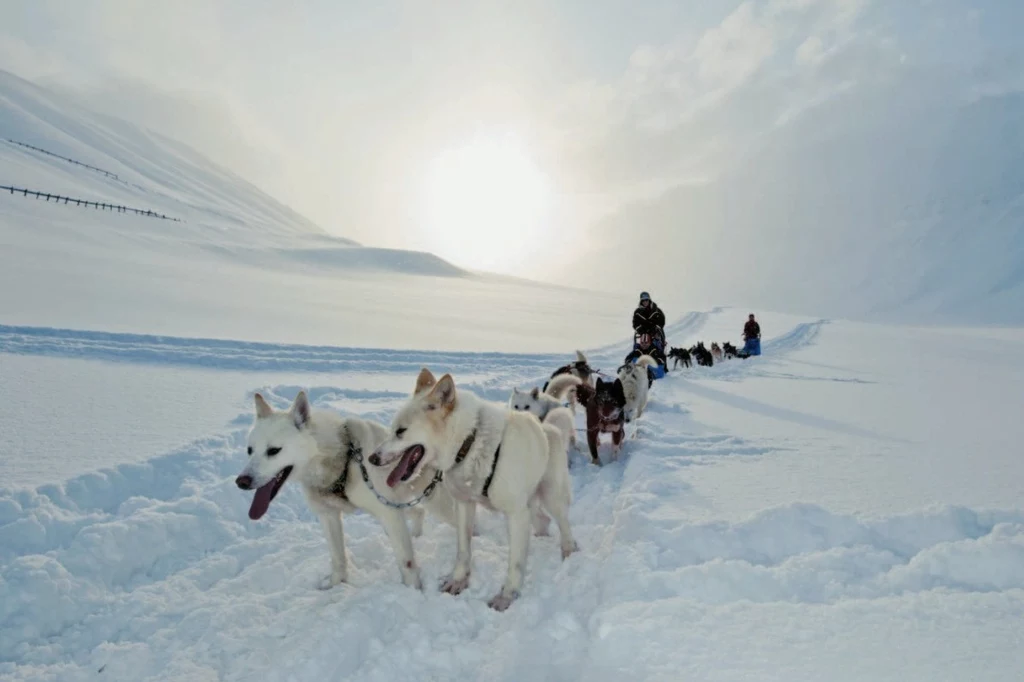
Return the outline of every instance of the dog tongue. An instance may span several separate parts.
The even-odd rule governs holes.
[[[271,500],[273,490],[277,480],[276,477],[256,490],[249,511],[249,518],[253,520],[257,520],[265,514],[269,507]]]
[[[394,487],[408,471],[410,463],[414,456],[415,449],[409,449],[404,453],[399,462],[387,477],[386,482],[389,487]]]

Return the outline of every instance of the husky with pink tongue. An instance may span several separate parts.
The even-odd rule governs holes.
[[[419,568],[415,560],[411,537],[421,535],[425,509],[430,511],[452,525],[456,525],[454,501],[442,485],[430,485],[433,468],[420,477],[409,474],[389,475],[374,466],[365,466],[364,459],[389,437],[389,431],[380,424],[354,417],[346,417],[329,410],[311,408],[306,392],[301,390],[288,411],[275,411],[259,393],[255,394],[256,419],[248,437],[248,463],[235,481],[240,489],[255,490],[248,517],[256,521],[263,516],[286,481],[295,479],[302,486],[309,508],[319,516],[332,558],[332,572],[322,581],[321,588],[326,589],[348,580],[342,516],[360,509],[367,511],[381,523],[393,547],[404,584],[422,590]],[[407,504],[422,497],[422,505]],[[364,472],[373,488],[364,480]],[[412,533],[406,521],[412,521]]]
[[[532,523],[535,534],[546,534],[550,514],[558,523],[563,560],[578,549],[568,521],[571,498],[567,450],[563,435],[554,425],[543,424],[531,413],[512,411],[502,404],[485,401],[465,390],[457,391],[453,378],[447,374],[437,381],[427,368],[421,369],[412,397],[400,408],[393,420],[391,435],[368,457],[371,464],[392,469],[386,480],[389,486],[429,471],[441,471],[433,480],[441,480],[457,502],[457,556],[453,570],[440,589],[456,596],[468,586],[471,568],[471,542],[477,504],[506,515],[509,541],[508,574],[501,590],[488,604],[497,611],[504,611],[518,598],[524,581]]]

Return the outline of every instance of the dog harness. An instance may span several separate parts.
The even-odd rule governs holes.
[[[442,474],[440,470],[436,472],[434,477],[424,490],[419,497],[409,502],[398,503],[388,499],[378,492],[371,481],[363,460],[362,446],[357,446],[350,433],[347,423],[342,426],[341,433],[342,438],[348,440],[348,446],[343,471],[329,489],[331,493],[340,497],[348,503],[349,500],[345,492],[349,462],[353,460],[358,464],[363,481],[382,504],[395,509],[404,509],[416,506],[425,499],[429,497],[442,479]]]
[[[348,438],[348,446],[342,472],[329,489],[330,493],[341,498],[346,501],[349,501],[345,491],[347,483],[348,471],[348,464],[359,454],[361,459],[361,452],[357,453],[357,448],[348,431],[347,424],[342,427],[342,436]],[[363,476],[368,479],[368,474]]]
[[[457,466],[463,462],[474,444],[477,433],[475,428],[464,442],[456,455],[453,467]],[[490,473],[485,481],[482,491],[483,497],[488,497],[488,491],[493,479],[500,454],[501,447],[500,442],[495,452]]]

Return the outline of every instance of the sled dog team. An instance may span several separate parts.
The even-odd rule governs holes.
[[[457,551],[453,568],[439,589],[455,596],[469,585],[477,505],[506,516],[509,547],[507,575],[501,590],[488,602],[490,607],[503,612],[519,597],[524,580],[531,533],[547,536],[551,517],[558,526],[563,560],[579,549],[569,522],[570,503],[569,448],[576,449],[575,404],[586,406],[590,455],[597,465],[597,434],[612,433],[615,457],[623,439],[622,423],[642,416],[649,386],[645,368],[655,360],[643,355],[636,364],[623,367],[614,381],[598,379],[581,352],[576,362],[556,370],[543,390],[513,391],[507,405],[484,400],[466,390],[458,390],[450,373],[438,379],[425,367],[418,373],[412,394],[401,406],[388,429],[379,423],[312,407],[305,391],[299,392],[289,410],[274,410],[258,392],[255,396],[255,420],[248,437],[248,462],[236,480],[239,489],[255,490],[248,517],[259,520],[288,479],[300,482],[310,508],[320,519],[331,555],[331,572],[320,587],[326,589],[348,580],[342,515],[363,509],[379,520],[393,547],[404,585],[423,588],[411,540],[421,534],[427,510],[457,529]]]

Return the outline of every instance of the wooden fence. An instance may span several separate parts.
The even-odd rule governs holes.
[[[45,199],[48,203],[51,199],[54,203],[73,204],[77,206],[121,213],[132,213],[138,215],[177,222],[183,222],[179,219],[171,217],[148,210],[91,201],[22,188],[0,185],[0,192],[6,191],[13,195],[19,194],[25,197],[33,196],[37,199]]]
[[[59,155],[26,143],[20,142],[9,138],[5,140],[12,144],[33,150],[37,152],[57,158],[102,174],[110,178],[123,182],[117,174],[105,170],[91,165],[80,162],[70,158]]]

